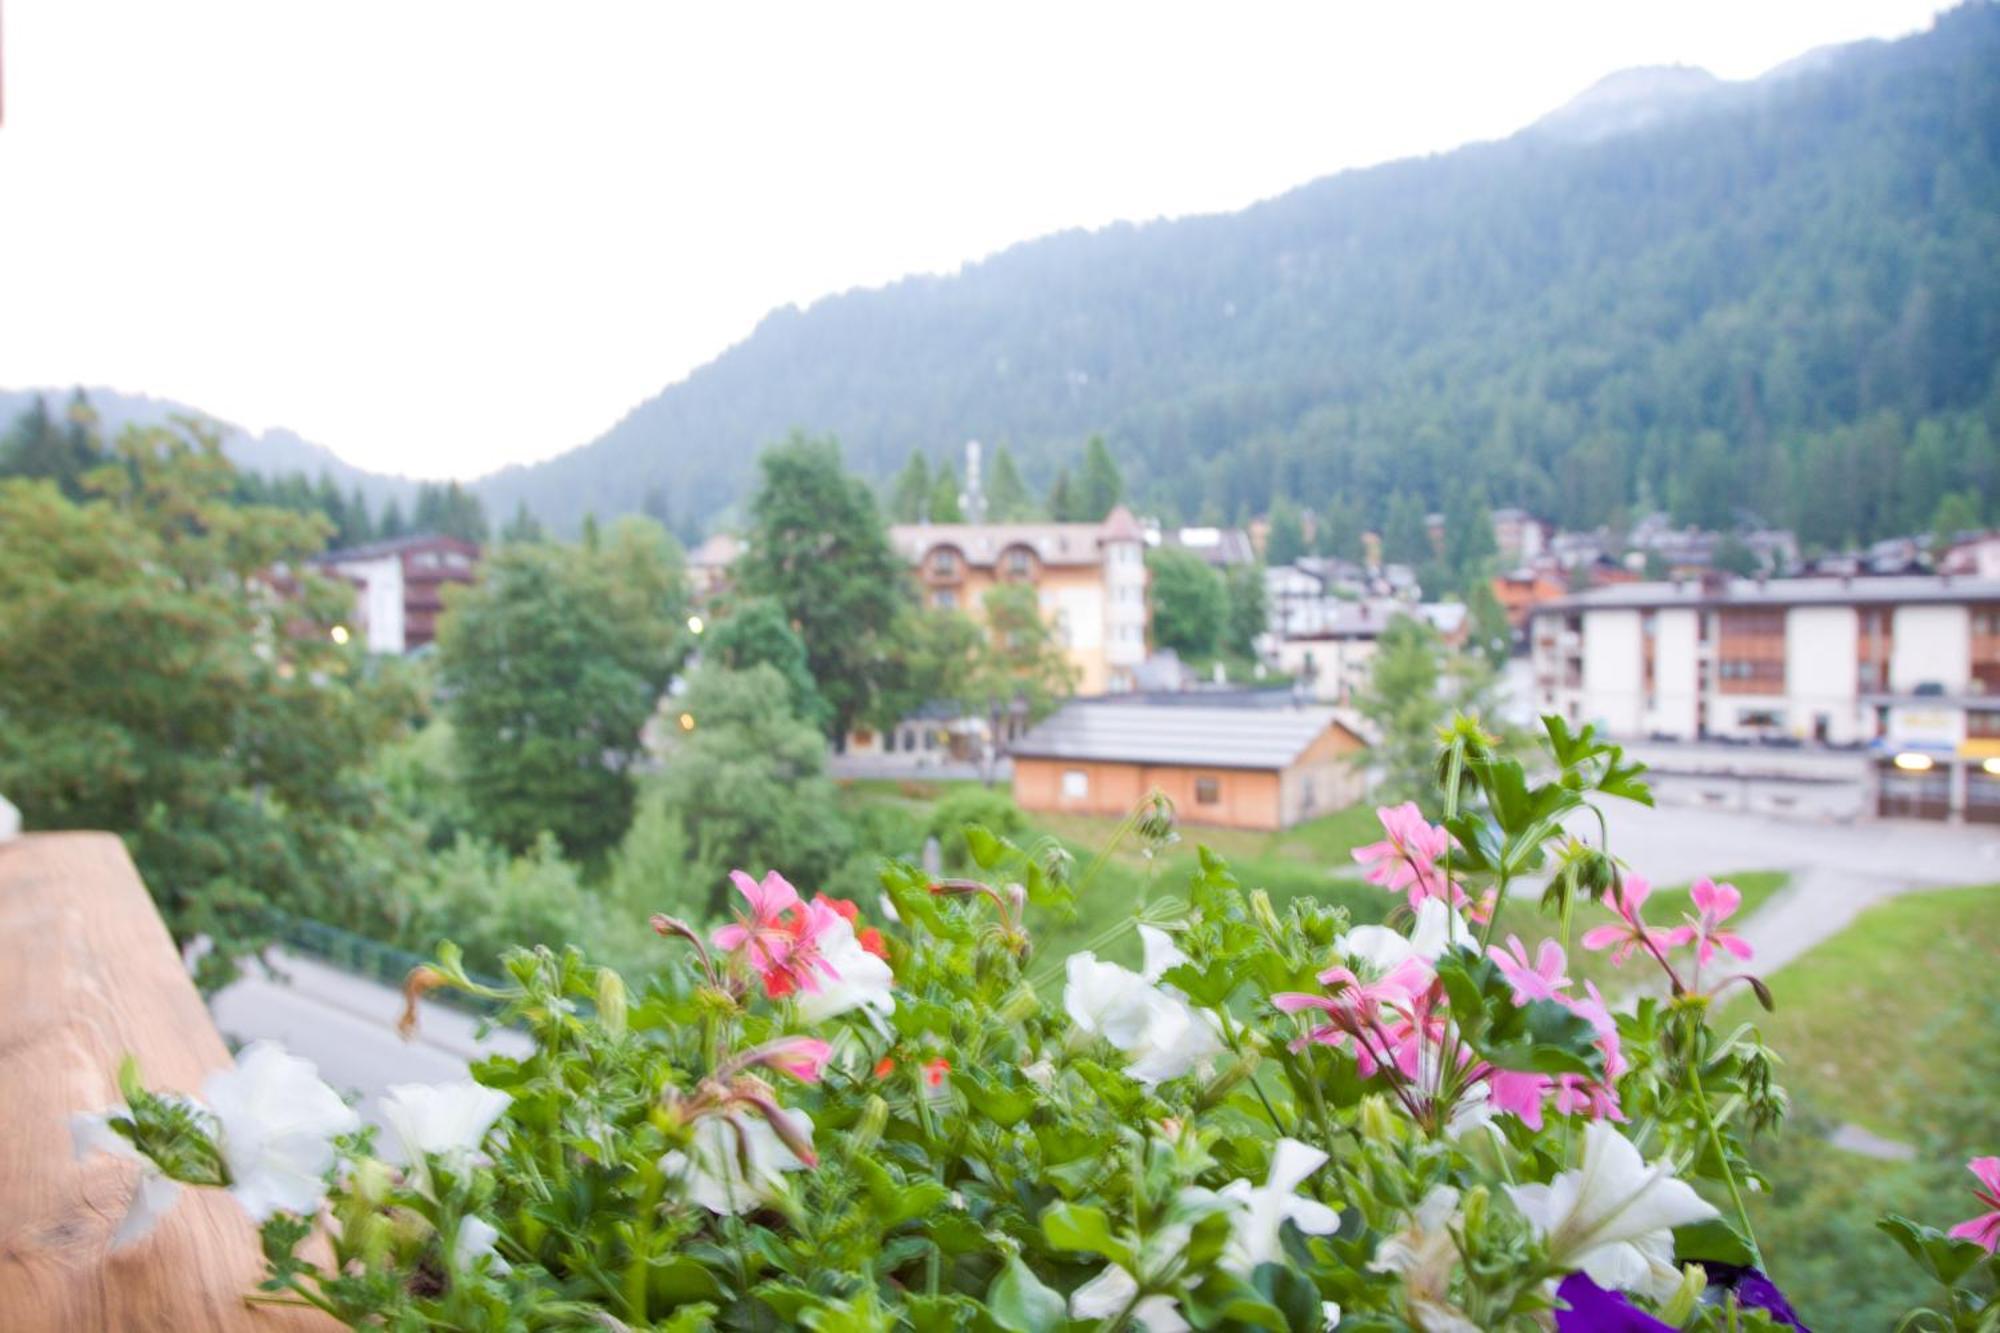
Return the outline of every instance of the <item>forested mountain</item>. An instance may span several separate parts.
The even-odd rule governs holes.
[[[327,447],[306,440],[288,430],[274,428],[255,435],[230,423],[215,421],[224,431],[224,450],[238,467],[273,479],[299,474],[316,481],[323,476],[344,493],[360,492],[370,504],[380,506],[394,500],[407,508],[414,500],[419,485],[414,479],[371,472],[348,463]],[[102,388],[84,388],[88,405],[96,413],[103,438],[110,442],[128,424],[159,425],[179,414],[215,420],[203,410],[177,402]],[[39,396],[52,414],[61,415],[72,401],[73,386],[0,390],[0,433],[30,408]]]
[[[1747,508],[1823,542],[1925,526],[1942,495],[1970,491],[1992,517],[2000,389],[2000,13],[1983,2],[1951,12],[1920,37],[1815,53],[1751,87],[1705,83],[1687,70],[1651,80],[1673,105],[1597,134],[1566,131],[1561,116],[1504,141],[1326,178],[1238,213],[1062,234],[1018,246],[948,277],[920,277],[772,313],[748,339],[643,405],[599,440],[541,465],[502,471],[479,484],[494,514],[524,502],[560,528],[650,502],[689,526],[711,522],[745,494],[755,449],[797,428],[839,435],[854,466],[885,479],[918,447],[945,455],[969,437],[1010,446],[1036,488],[1102,431],[1138,500],[1190,518],[1260,511],[1278,494],[1315,507],[1345,493],[1376,517],[1398,490],[1437,508],[1445,487],[1466,482],[1570,524],[1597,524],[1621,506],[1659,501],[1691,520],[1724,524]]]

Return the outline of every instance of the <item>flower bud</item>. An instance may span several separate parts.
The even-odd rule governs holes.
[[[887,1102],[880,1095],[871,1095],[864,1104],[860,1115],[847,1137],[853,1153],[862,1153],[871,1150],[880,1139],[887,1125],[889,1110]]]
[[[424,993],[448,983],[448,979],[442,971],[429,965],[420,965],[409,972],[403,985],[404,1010],[397,1024],[398,1033],[407,1040],[413,1036],[418,1024],[418,1001]]]
[[[1470,1188],[1463,1197],[1461,1209],[1465,1234],[1470,1237],[1478,1237],[1482,1232],[1490,1202],[1490,1191],[1482,1184]]]
[[[1688,1264],[1683,1267],[1680,1281],[1671,1297],[1662,1306],[1659,1318],[1677,1328],[1689,1319],[1698,1301],[1706,1289],[1708,1281],[1705,1269],[1699,1264]]]
[[[997,1021],[1005,1028],[1015,1028],[1036,1014],[1041,1006],[1040,998],[1031,986],[1021,985],[1004,997],[995,1015]]]
[[[1279,938],[1281,933],[1278,917],[1267,891],[1262,888],[1251,890],[1247,896],[1248,905],[1253,919],[1266,934],[1275,940]]]
[[[596,1004],[599,1020],[606,1032],[614,1039],[622,1038],[627,1031],[628,1008],[627,988],[620,975],[609,967],[600,967],[597,972]]]
[[[1399,1137],[1396,1119],[1385,1097],[1379,1093],[1365,1096],[1360,1104],[1359,1119],[1363,1137],[1372,1142],[1390,1142]]]
[[[369,1208],[380,1208],[388,1199],[393,1183],[393,1175],[390,1167],[379,1159],[368,1157],[353,1160],[348,1186],[354,1196]]]

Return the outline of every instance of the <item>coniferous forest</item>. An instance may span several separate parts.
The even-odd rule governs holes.
[[[1550,125],[1497,142],[1327,178],[1235,214],[1062,234],[1015,247],[950,277],[920,277],[771,314],[749,339],[640,407],[598,441],[539,466],[503,471],[480,484],[490,513],[510,513],[522,498],[561,530],[655,494],[685,531],[710,524],[746,495],[754,449],[798,426],[838,435],[858,469],[885,482],[917,447],[945,457],[968,437],[1008,446],[1037,495],[1101,432],[1118,458],[1134,500],[1190,520],[1260,513],[1279,495],[1318,509],[1340,497],[1378,515],[1398,491],[1436,509],[1449,482],[1476,481],[1494,504],[1519,503],[1563,524],[1590,526],[1631,505],[1664,505],[1685,521],[1724,526],[1750,511],[1821,545],[1926,527],[1945,496],[1969,496],[1989,512],[2000,462],[2000,96],[2000,11],[1977,4],[1943,15],[1929,34],[1830,51],[1749,85],[1726,85],[1666,124],[1585,142]]]

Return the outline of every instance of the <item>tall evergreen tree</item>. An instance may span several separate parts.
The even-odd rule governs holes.
[[[408,524],[399,500],[392,496],[384,508],[378,528],[379,538],[385,540],[392,540],[408,535]]]
[[[995,450],[986,485],[989,518],[995,521],[1021,521],[1034,517],[1035,507],[1032,497],[1020,475],[1012,453],[1004,444]]]
[[[1265,550],[1266,564],[1273,566],[1290,565],[1306,553],[1306,542],[1302,518],[1297,507],[1284,497],[1279,497],[1271,507]]]
[[[1357,563],[1364,559],[1365,551],[1363,536],[1365,527],[1359,506],[1348,495],[1340,495],[1330,502],[1322,517],[1317,536],[1319,553],[1324,556]]]
[[[1220,645],[1226,628],[1228,597],[1222,577],[1197,555],[1178,547],[1162,547],[1149,552],[1146,558],[1150,573],[1154,639],[1161,647],[1169,648],[1186,658],[1205,659],[1214,656]]]
[[[509,544],[529,544],[542,542],[547,538],[543,527],[527,507],[525,501],[520,501],[513,517],[502,529],[500,534],[501,542]]]
[[[1093,435],[1088,442],[1075,493],[1075,512],[1077,521],[1096,522],[1103,520],[1123,497],[1122,477],[1102,437]]]
[[[1049,516],[1053,521],[1062,522],[1076,521],[1079,506],[1074,493],[1074,488],[1068,470],[1064,468],[1059,470],[1052,484],[1047,505]]]
[[[908,460],[896,478],[889,501],[889,515],[892,521],[900,523],[916,523],[925,521],[928,516],[932,495],[932,488],[928,463],[921,450],[912,450]]]
[[[1382,558],[1384,562],[1419,566],[1433,558],[1424,507],[1416,497],[1400,490],[1390,496],[1382,533]]]
[[[954,466],[947,461],[939,465],[934,475],[928,505],[928,521],[939,523],[955,523],[964,521],[960,501],[960,484]]]

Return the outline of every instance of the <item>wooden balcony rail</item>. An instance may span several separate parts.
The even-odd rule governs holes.
[[[204,1076],[231,1061],[122,843],[108,833],[34,834],[0,846],[0,973],[7,995],[0,1007],[0,1325],[15,1333],[79,1333],[90,1330],[254,1330],[271,1333],[339,1327],[311,1309],[246,1305],[263,1271],[256,1229],[230,1198],[217,1190],[187,1190],[149,1238],[115,1254],[107,1253],[110,1237],[124,1215],[139,1173],[135,1164],[99,1154],[79,1163],[71,1150],[68,1116],[117,1103],[116,1070],[125,1054],[136,1055],[148,1086],[197,1094]]]

